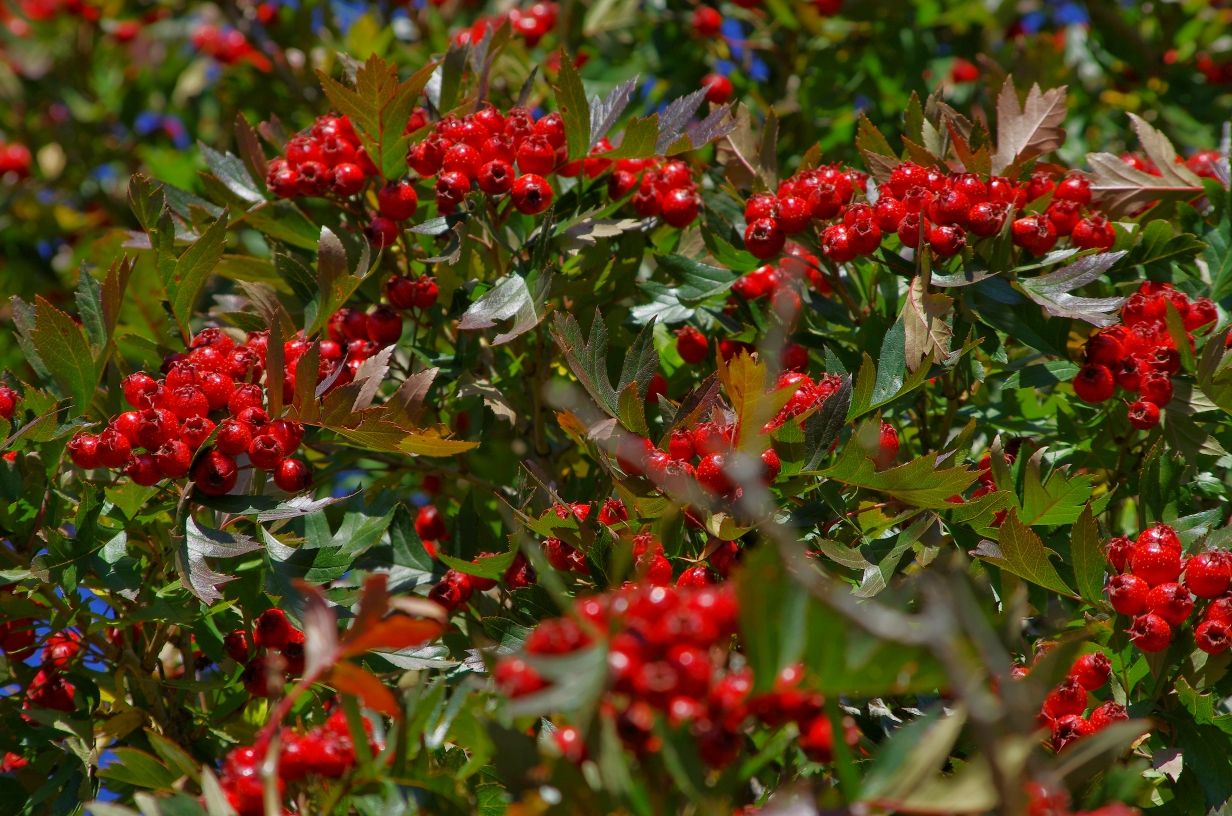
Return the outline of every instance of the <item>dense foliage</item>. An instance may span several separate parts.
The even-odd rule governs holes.
[[[510,813],[1188,814],[1222,812],[1232,800],[1232,529],[1226,516],[1232,397],[1232,178],[1229,169],[1232,10],[1217,2],[686,2],[174,3],[18,0],[0,7],[0,274],[6,298],[0,344],[0,800],[27,814]]]

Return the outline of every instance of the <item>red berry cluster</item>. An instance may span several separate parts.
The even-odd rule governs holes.
[[[887,235],[895,234],[903,246],[916,248],[925,242],[936,257],[949,258],[966,248],[969,234],[981,239],[1001,233],[1007,219],[1031,202],[1051,194],[1051,201],[1042,213],[1023,214],[1011,223],[1013,243],[1039,256],[1052,249],[1060,237],[1068,237],[1073,247],[1109,249],[1116,236],[1106,217],[1086,210],[1092,199],[1089,181],[1081,173],[1071,173],[1059,181],[1047,171],[1038,171],[1025,185],[997,175],[985,180],[975,173],[947,173],[905,161],[894,168],[888,179],[868,201],[855,201],[856,193],[865,190],[866,175],[833,165],[803,172],[782,183],[775,194],[760,192],[746,202],[745,247],[757,258],[771,258],[783,249],[787,236],[800,233],[823,221],[819,236],[824,255],[836,264],[874,253]]]
[[[1219,317],[1214,303],[1206,298],[1192,300],[1169,284],[1146,281],[1127,300],[1121,310],[1121,323],[1098,331],[1088,338],[1084,351],[1084,364],[1075,376],[1073,387],[1078,397],[1087,402],[1098,403],[1111,399],[1117,386],[1139,395],[1129,406],[1129,421],[1135,428],[1148,429],[1158,424],[1161,410],[1170,402],[1173,392],[1172,377],[1180,370],[1180,355],[1166,322],[1169,305],[1176,309],[1186,332],[1186,338],[1192,348],[1194,331],[1215,321]]]
[[[453,39],[455,44],[461,46],[470,43],[479,44],[490,30],[495,31],[507,20],[513,31],[530,47],[534,47],[555,27],[558,14],[558,5],[554,2],[536,2],[525,10],[516,8],[509,10],[506,14],[482,17],[469,27],[454,34]]]
[[[39,668],[27,688],[24,707],[47,708],[71,712],[75,706],[75,686],[60,674],[80,652],[82,643],[81,635],[71,629],[50,634],[45,642]],[[33,621],[27,620],[11,622],[17,624],[24,624],[24,630],[11,630],[7,621],[3,626],[0,643],[7,654],[16,657],[28,652],[34,638]]]
[[[608,191],[612,199],[621,199],[633,193],[630,204],[634,212],[641,218],[659,217],[668,225],[678,228],[686,227],[698,217],[702,203],[692,171],[688,164],[680,160],[636,159],[620,159],[615,162],[608,180]],[[596,175],[606,169],[607,164],[592,164],[606,160],[587,159],[585,169],[588,175]]]
[[[254,47],[243,32],[235,28],[223,28],[210,24],[202,24],[194,29],[190,38],[191,43],[194,48],[223,65],[233,65],[246,62],[263,73],[272,70],[272,64],[268,58]]]
[[[515,699],[547,688],[551,684],[530,664],[536,656],[560,656],[588,647],[599,637],[608,643],[608,681],[601,710],[613,719],[624,746],[642,757],[660,750],[654,722],[662,715],[672,727],[687,727],[697,742],[700,756],[710,767],[725,767],[740,755],[747,727],[755,721],[775,728],[794,721],[800,729],[799,745],[814,761],[829,762],[833,746],[831,728],[820,696],[800,688],[804,672],[797,666],[784,670],[772,692],[753,696],[751,672],[732,659],[732,638],[736,631],[738,612],[735,591],[728,585],[694,588],[630,584],[606,594],[577,599],[573,616],[541,621],[523,645],[528,658],[510,657],[496,664],[493,674],[499,689]],[[575,747],[576,731],[561,746],[568,757],[585,755]],[[847,739],[858,738],[853,729]]]
[[[281,729],[275,783],[280,795],[285,796],[287,786],[308,778],[340,779],[356,764],[356,752],[352,734],[343,710],[339,709],[333,712],[320,727],[301,733],[289,728]],[[266,746],[259,745],[236,748],[228,754],[223,763],[220,782],[229,803],[240,816],[260,816],[266,812],[263,799],[265,779],[262,767],[266,758]],[[364,720],[370,750],[375,754],[383,747],[371,737],[371,724]]]
[[[224,649],[228,656],[245,667],[242,677],[246,690],[254,697],[272,697],[279,696],[288,680],[302,675],[305,661],[305,635],[290,622],[282,610],[271,608],[261,613],[255,621],[253,637],[251,643],[246,629],[235,629],[224,637]],[[253,646],[263,652],[253,656]]]
[[[311,484],[311,475],[304,461],[292,457],[305,435],[303,425],[286,419],[271,419],[265,411],[265,388],[259,383],[265,368],[268,333],[251,333],[241,345],[220,329],[210,327],[197,334],[187,352],[174,355],[165,362],[162,380],[143,372],[132,373],[121,382],[125,399],[132,409],[116,415],[100,434],[78,433],[70,441],[67,449],[74,464],[85,469],[101,467],[120,469],[138,484],[149,486],[163,480],[189,476],[203,494],[213,496],[226,494],[235,486],[240,468],[237,457],[246,456],[253,467],[272,472],[275,484],[289,492],[303,491]],[[295,365],[309,343],[301,336],[284,343],[284,393],[293,395]],[[329,376],[340,361],[328,359],[322,349],[321,376]],[[213,434],[214,444],[201,449]]]
[[[1055,751],[1061,751],[1074,742],[1114,723],[1129,718],[1125,707],[1113,701],[1101,702],[1087,717],[1088,695],[1097,692],[1107,684],[1111,675],[1111,662],[1103,652],[1092,652],[1079,657],[1070,668],[1066,678],[1046,696],[1039,717],[1040,723],[1051,729],[1051,743]]]
[[[362,145],[349,119],[341,115],[326,115],[317,118],[311,128],[292,137],[286,144],[284,156],[268,162],[266,181],[270,190],[280,198],[334,195],[345,199],[361,192],[371,178],[378,176],[379,172]],[[414,192],[412,188],[408,214],[402,217],[409,217],[415,210]]]
[[[733,445],[736,435],[735,424],[724,421],[705,421],[690,429],[677,429],[671,433],[666,451],[660,449],[649,439],[630,436],[622,439],[617,449],[617,461],[624,473],[645,477],[666,492],[686,492],[693,480],[712,496],[734,499],[740,495],[741,488],[733,480],[729,471],[733,460]],[[760,456],[760,477],[765,484],[771,484],[778,476],[782,464],[777,453],[768,441]]]
[[[732,284],[731,292],[743,300],[752,301],[766,298],[777,305],[781,298],[787,298],[793,313],[799,309],[799,298],[795,287],[805,279],[821,296],[832,293],[832,287],[822,274],[820,261],[813,253],[793,242],[789,242],[775,264],[764,264],[744,274]]]
[[[11,174],[18,180],[27,178],[30,174],[32,163],[32,153],[26,145],[16,142],[6,142],[0,138],[0,180]]]
[[[1160,652],[1171,644],[1176,634],[1196,612],[1198,621],[1193,630],[1195,646],[1210,654],[1221,654],[1232,646],[1232,596],[1228,592],[1232,579],[1232,552],[1211,550],[1184,558],[1180,539],[1173,528],[1164,524],[1156,524],[1142,532],[1135,541],[1125,537],[1112,538],[1105,547],[1108,561],[1116,573],[1108,581],[1105,590],[1114,611],[1132,619],[1127,630],[1130,640],[1143,652]]]

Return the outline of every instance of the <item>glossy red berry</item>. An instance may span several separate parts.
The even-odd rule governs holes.
[[[286,451],[282,442],[278,437],[270,433],[263,433],[254,437],[249,445],[248,451],[249,459],[255,467],[265,470],[273,470],[286,455]]]
[[[1028,215],[1015,220],[1012,225],[1013,240],[1016,245],[1024,248],[1036,256],[1044,255],[1055,246],[1058,237],[1056,229],[1052,222],[1044,215]]]
[[[153,458],[158,470],[163,477],[173,479],[180,478],[188,474],[191,466],[193,449],[181,439],[171,441],[154,451]]]
[[[1144,400],[1137,400],[1129,405],[1127,414],[1130,424],[1135,428],[1141,430],[1147,430],[1158,425],[1160,421],[1160,409],[1158,405]]]
[[[198,459],[192,470],[192,479],[197,489],[209,496],[221,496],[233,489],[238,478],[238,468],[233,458],[216,450],[210,450]]]
[[[695,190],[688,187],[680,187],[668,191],[660,198],[660,214],[665,223],[676,228],[682,228],[692,223],[697,217],[701,208],[701,199]]]
[[[1106,366],[1088,363],[1080,369],[1073,383],[1075,394],[1084,401],[1091,403],[1098,403],[1103,402],[1111,398],[1115,390],[1116,384],[1111,370]]]
[[[702,80],[702,87],[706,89],[705,100],[711,104],[718,105],[726,103],[731,97],[734,91],[733,84],[728,77],[713,72],[704,76]]]
[[[401,337],[403,326],[402,316],[395,310],[386,306],[379,306],[368,315],[367,329],[368,333],[368,339],[381,348],[395,344]]]
[[[153,407],[159,390],[159,383],[149,375],[143,372],[136,372],[124,378],[121,385],[126,401],[135,408],[140,409]]]
[[[1042,712],[1047,718],[1056,720],[1069,715],[1080,715],[1085,711],[1088,690],[1079,682],[1078,678],[1071,675],[1048,694],[1042,706]]]
[[[1064,750],[1075,742],[1093,733],[1095,729],[1088,720],[1084,719],[1080,714],[1071,714],[1057,720],[1053,725],[1052,734],[1052,745],[1055,751],[1060,752]]]
[[[1115,242],[1115,230],[1105,217],[1097,215],[1093,215],[1078,221],[1073,227],[1070,238],[1072,244],[1081,249],[1111,249]]]
[[[1069,675],[1075,679],[1081,687],[1088,691],[1094,691],[1104,686],[1110,678],[1112,666],[1108,657],[1103,652],[1095,652],[1083,655],[1076,660],[1071,669]]]
[[[1194,602],[1186,588],[1176,582],[1169,582],[1153,587],[1148,595],[1148,607],[1151,612],[1160,616],[1172,626],[1178,626],[1184,623],[1194,609]]]
[[[1155,523],[1140,533],[1135,544],[1145,544],[1150,543],[1157,544],[1174,552],[1179,556],[1182,551],[1182,543],[1174,528],[1169,525],[1161,523]]]
[[[132,452],[132,446],[126,437],[114,428],[107,428],[98,437],[96,451],[99,464],[109,468],[121,468],[128,462]],[[160,439],[158,444],[162,444]]]
[[[1089,719],[1091,724],[1097,731],[1117,722],[1123,721],[1129,718],[1128,712],[1124,706],[1113,701],[1108,701],[1093,709]]]
[[[1130,568],[1133,574],[1141,578],[1153,587],[1163,584],[1174,582],[1180,574],[1182,566],[1180,552],[1155,541],[1138,542],[1134,547],[1131,553]]]
[[[1112,577],[1109,581],[1107,587],[1111,606],[1118,614],[1130,616],[1138,615],[1147,610],[1150,586],[1143,578],[1131,573],[1124,573]]]
[[[757,258],[766,259],[776,256],[781,252],[786,242],[786,236],[776,220],[769,218],[760,218],[749,223],[744,234],[744,241],[747,250]]]
[[[99,441],[97,436],[84,433],[78,433],[72,437],[67,446],[67,450],[72,461],[77,467],[87,470],[100,466],[101,462],[99,454]]]
[[[1227,651],[1232,645],[1232,624],[1225,620],[1218,618],[1208,617],[1195,627],[1194,634],[1195,645],[1201,650],[1210,654],[1220,654]]]
[[[720,494],[725,494],[731,491],[734,486],[724,470],[728,460],[725,455],[717,453],[712,453],[703,457],[699,462],[696,469],[696,479],[705,488],[713,493]]]
[[[243,629],[235,629],[227,634],[223,640],[224,651],[230,658],[240,663],[244,663],[249,659],[251,648],[247,632]]]
[[[307,465],[301,460],[293,458],[287,458],[279,462],[274,471],[274,481],[279,488],[287,492],[299,492],[307,489],[311,484],[311,474]]]
[[[19,401],[19,395],[15,390],[6,384],[0,382],[0,417],[7,420],[12,419]]]
[[[1085,176],[1075,173],[1068,176],[1057,185],[1053,193],[1054,200],[1066,200],[1075,202],[1081,205],[1088,205],[1092,199],[1090,183]]]
[[[163,477],[153,455],[148,453],[139,453],[131,456],[123,468],[123,472],[136,484],[147,487],[158,483]]]
[[[937,257],[946,258],[958,254],[966,245],[966,234],[962,227],[950,224],[932,226],[929,232],[929,244],[932,251]]]
[[[404,179],[396,181],[392,181],[383,186],[378,192],[378,208],[382,217],[393,221],[403,221],[409,219],[415,214],[418,204],[418,197],[414,187],[409,180]]]
[[[1132,643],[1144,652],[1160,652],[1170,644],[1172,637],[1172,628],[1164,618],[1156,614],[1148,612],[1134,618],[1130,626],[1126,631]]]
[[[676,349],[682,359],[689,364],[698,364],[706,359],[709,349],[707,338],[695,327],[687,325],[676,331]]]
[[[523,214],[532,215],[542,213],[551,205],[553,198],[553,192],[551,186],[542,176],[531,173],[527,173],[518,177],[512,186],[511,197],[515,208]]]
[[[514,184],[515,174],[512,164],[503,158],[496,158],[484,164],[480,169],[477,180],[478,185],[483,192],[493,196],[502,195],[510,191]]]
[[[1199,598],[1216,598],[1224,594],[1232,582],[1232,559],[1226,551],[1207,551],[1193,556],[1185,563],[1184,582],[1189,591]]]
[[[414,524],[416,533],[423,541],[437,541],[444,540],[449,537],[447,525],[443,516],[435,505],[430,504],[422,507],[418,510]]]

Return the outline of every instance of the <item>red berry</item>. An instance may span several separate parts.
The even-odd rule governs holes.
[[[440,541],[449,538],[448,529],[443,516],[435,505],[430,504],[419,508],[415,521],[415,532],[423,541]]]
[[[1216,598],[1224,594],[1232,581],[1232,561],[1226,551],[1207,551],[1191,557],[1185,564],[1184,582],[1189,591],[1199,598]]]
[[[725,76],[713,73],[709,73],[702,78],[702,87],[706,89],[705,101],[715,105],[720,105],[726,102],[731,98],[734,89],[731,80]]]
[[[177,439],[169,442],[154,451],[153,458],[158,470],[163,477],[174,479],[187,475],[191,466],[193,449],[184,441]]]
[[[153,455],[146,453],[132,455],[123,469],[124,474],[133,480],[136,484],[149,487],[155,484],[163,478]]]
[[[1068,715],[1059,719],[1054,723],[1052,731],[1052,744],[1055,751],[1060,752],[1075,742],[1094,732],[1094,727],[1079,714]]]
[[[418,196],[413,186],[409,180],[404,179],[389,182],[378,191],[378,208],[382,217],[395,221],[403,221],[409,219],[415,214],[418,204]]]
[[[1148,607],[1151,612],[1161,617],[1171,625],[1178,626],[1184,623],[1194,609],[1194,602],[1186,588],[1177,583],[1169,582],[1153,587],[1148,595]]]
[[[698,364],[706,359],[708,350],[708,340],[699,330],[692,326],[687,325],[676,331],[676,349],[683,360],[689,364]]]
[[[543,212],[551,205],[553,198],[553,190],[544,177],[536,174],[528,173],[518,177],[513,184],[511,196],[515,208],[523,214],[534,215]]]
[[[192,470],[192,479],[197,488],[203,493],[210,496],[220,496],[229,492],[235,485],[238,475],[238,470],[235,460],[229,456],[216,450],[211,450],[198,459]]]
[[[745,248],[758,259],[765,259],[778,255],[782,250],[786,241],[786,236],[776,220],[769,218],[760,218],[749,223],[744,234]]]
[[[223,642],[224,650],[229,657],[239,663],[243,663],[248,660],[250,653],[250,645],[247,632],[243,629],[235,629],[225,636]]]
[[[256,618],[254,630],[254,640],[257,647],[276,649],[281,649],[288,643],[295,628],[281,609],[273,608],[264,611]]]
[[[1080,220],[1074,225],[1070,238],[1072,244],[1076,247],[1082,249],[1091,249],[1096,248],[1106,250],[1111,248],[1115,242],[1115,230],[1104,216],[1094,215]]]
[[[1136,429],[1147,430],[1158,425],[1160,420],[1160,409],[1158,405],[1144,400],[1137,400],[1128,406],[1128,418],[1131,425]]]
[[[455,212],[462,204],[471,188],[471,179],[464,174],[454,171],[442,172],[438,177],[434,188],[438,212],[443,215]]]
[[[946,258],[958,254],[966,245],[966,233],[960,226],[950,225],[935,225],[929,232],[929,244],[935,256]]]
[[[1166,373],[1159,371],[1152,371],[1144,376],[1140,381],[1139,389],[1142,400],[1148,401],[1161,408],[1165,407],[1171,400],[1173,395],[1173,388],[1171,379]]]
[[[311,485],[311,474],[308,467],[301,459],[287,458],[279,462],[274,471],[274,480],[276,485],[284,491],[293,493],[303,491]]]
[[[1131,553],[1130,568],[1133,574],[1141,578],[1153,587],[1175,581],[1180,574],[1182,566],[1180,551],[1153,540],[1139,541],[1134,547]]]
[[[1124,573],[1112,577],[1109,581],[1107,587],[1111,605],[1118,614],[1134,616],[1146,611],[1148,607],[1148,599],[1150,587],[1144,579],[1132,573]]]
[[[1140,533],[1136,541],[1137,544],[1155,543],[1175,552],[1179,556],[1182,551],[1182,543],[1179,537],[1171,526],[1161,523],[1156,523]]]
[[[1076,395],[1084,401],[1092,403],[1100,403],[1111,398],[1115,389],[1115,381],[1111,371],[1107,366],[1089,363],[1081,368],[1075,378],[1073,385]]]
[[[144,372],[135,372],[124,379],[121,384],[126,401],[135,408],[142,409],[154,406],[156,396],[159,390],[159,383]]]
[[[1113,701],[1107,701],[1093,710],[1090,716],[1090,723],[1095,729],[1099,730],[1117,722],[1127,720],[1129,716],[1126,708],[1122,705]]]
[[[367,179],[365,172],[357,163],[343,162],[334,166],[331,187],[333,193],[342,197],[347,197],[357,194],[363,189]]]
[[[703,457],[699,462],[696,469],[696,479],[705,488],[713,493],[720,494],[726,494],[732,490],[733,484],[724,471],[727,460],[723,454],[712,453]]]
[[[377,249],[387,248],[397,242],[399,234],[399,228],[395,222],[387,218],[378,216],[371,219],[364,231],[365,235],[372,246]]]
[[[99,453],[99,441],[97,436],[84,433],[76,433],[69,442],[67,448],[70,458],[76,466],[86,470],[98,467],[101,463]]]
[[[1042,713],[1049,719],[1058,720],[1068,715],[1080,715],[1085,711],[1088,690],[1076,678],[1071,675],[1048,694],[1043,704]]]
[[[1232,644],[1232,624],[1223,619],[1209,616],[1194,629],[1195,644],[1200,649],[1210,654],[1219,654],[1227,651]]]
[[[1089,181],[1080,174],[1075,173],[1069,175],[1056,186],[1053,195],[1054,200],[1066,200],[1075,202],[1081,205],[1089,204],[1093,200]]]
[[[1111,663],[1108,657],[1102,652],[1095,652],[1083,655],[1076,660],[1069,673],[1086,691],[1094,691],[1105,685],[1109,680],[1111,673]]]
[[[127,438],[113,428],[108,428],[99,435],[96,449],[99,465],[110,468],[121,468],[128,462],[133,448]]]
[[[248,449],[248,454],[253,466],[265,470],[273,470],[286,455],[286,451],[282,442],[278,437],[270,433],[263,433],[253,437]]]
[[[480,189],[485,193],[493,196],[502,195],[510,191],[514,183],[514,169],[510,162],[502,158],[496,158],[484,164],[480,169],[477,180]]]
[[[8,385],[0,382],[0,418],[6,419],[12,419],[19,399],[18,393]]]
[[[222,420],[218,428],[218,432],[215,439],[215,443],[219,451],[232,456],[236,456],[247,452],[253,436],[250,426],[233,418]]]
[[[403,326],[402,316],[392,308],[385,306],[379,306],[369,314],[367,323],[368,339],[382,348],[396,343],[401,337]]]
[[[1043,255],[1053,248],[1057,240],[1057,232],[1055,226],[1046,216],[1038,215],[1028,215],[1014,221],[1012,225],[1013,240],[1016,245],[1024,248],[1035,255]]]
[[[660,198],[660,214],[666,224],[678,228],[683,228],[693,222],[698,216],[701,206],[701,198],[694,190],[688,187],[680,187],[668,191]]]
[[[692,25],[695,35],[704,39],[709,39],[720,33],[723,18],[719,11],[709,6],[700,6],[693,12]]]
[[[1126,631],[1131,641],[1141,650],[1145,652],[1157,652],[1167,648],[1172,638],[1172,629],[1164,618],[1156,614],[1147,612],[1134,618],[1130,626]]]

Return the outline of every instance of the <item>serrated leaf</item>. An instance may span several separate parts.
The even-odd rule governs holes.
[[[589,148],[593,149],[611,129],[628,106],[639,83],[639,77],[636,76],[617,85],[601,100],[597,97],[590,102],[590,123]]]
[[[1087,162],[1092,168],[1091,190],[1095,201],[1112,216],[1132,214],[1162,199],[1191,199],[1202,194],[1204,188],[1200,185],[1179,184],[1134,168],[1117,156],[1109,153],[1092,153],[1087,155]]]
[[[952,330],[946,319],[953,308],[953,299],[943,294],[927,292],[927,284],[923,276],[917,276],[911,281],[901,315],[904,334],[904,358],[907,369],[914,372],[927,360],[937,359],[942,360],[949,354]]]
[[[966,490],[977,479],[978,473],[964,466],[952,467],[938,467],[936,455],[925,455],[905,464],[877,472],[867,452],[854,437],[843,449],[837,462],[829,468],[815,474],[851,486],[884,493],[912,506],[924,508],[939,509],[950,507],[947,499]]]
[[[710,298],[727,292],[738,277],[729,270],[716,267],[678,255],[656,255],[656,265],[681,282],[679,286],[669,289],[683,304],[695,306]]]
[[[692,121],[694,116],[704,102],[709,89],[701,88],[696,91],[671,101],[660,114],[658,120],[659,133],[655,145],[655,154],[664,154],[684,134],[687,127]]]
[[[508,330],[496,335],[491,342],[495,345],[504,344],[532,329],[541,322],[545,314],[546,297],[551,281],[551,274],[545,271],[539,277],[537,291],[532,292],[525,278],[517,274],[510,274],[501,279],[486,293],[466,310],[458,324],[459,330],[472,331],[490,328],[500,321],[512,319],[513,323]]]
[[[252,204],[265,201],[265,197],[242,160],[229,152],[220,153],[200,141],[198,146],[209,170],[230,192],[243,201]]]
[[[760,432],[763,425],[776,415],[794,393],[790,388],[771,390],[772,385],[766,365],[747,351],[742,349],[718,366],[718,375],[737,418],[735,448],[742,449],[756,445],[766,446],[770,441]]]
[[[830,453],[832,447],[846,423],[852,397],[852,380],[850,376],[845,376],[840,387],[824,401],[821,407],[804,420],[805,444],[808,453],[802,470],[815,470]]]
[[[1026,464],[1024,476],[1024,490],[1020,520],[1029,526],[1048,526],[1073,523],[1082,512],[1093,491],[1093,479],[1088,475],[1082,474],[1069,478],[1065,468],[1054,468],[1045,480],[1041,478],[1041,465],[1045,449],[1041,448],[1030,457]]]
[[[998,542],[983,541],[972,554],[1036,585],[1070,597],[1077,597],[1060,576],[1051,560],[1057,554],[1046,548],[1038,535],[1018,519],[1016,511],[1010,509],[1000,529]]]
[[[1116,313],[1124,303],[1125,297],[1091,298],[1072,295],[1068,293],[1097,279],[1125,255],[1124,251],[1099,253],[1083,257],[1071,264],[1047,275],[1034,278],[1019,278],[1018,283],[1021,289],[1051,316],[1082,320],[1096,326],[1103,327],[1117,322],[1119,318]]]
[[[564,121],[569,160],[574,160],[584,157],[592,146],[591,137],[591,109],[581,79],[570,56],[562,54],[560,59],[559,82],[556,91],[556,100],[558,109]]]
[[[1103,598],[1104,579],[1107,563],[1097,522],[1088,503],[1071,529],[1070,555],[1078,591],[1082,599],[1093,605],[1099,605]]]
[[[106,323],[102,298],[102,288],[99,282],[84,268],[80,270],[78,284],[75,291],[75,300],[79,317],[91,345],[95,348],[102,348],[110,337],[110,331]]]
[[[598,406],[614,417],[618,416],[618,399],[607,372],[607,330],[601,315],[596,309],[589,336],[584,341],[579,324],[572,315],[558,312],[554,315],[551,330],[552,336],[564,355],[569,368]]]
[[[613,159],[627,158],[632,159],[650,157],[656,155],[656,145],[659,138],[660,129],[658,113],[649,117],[632,119],[626,124],[618,144],[613,149],[602,154],[603,157]]]
[[[1051,89],[1045,92],[1036,84],[1032,86],[1024,103],[1020,103],[1012,77],[1007,76],[1001,88],[997,102],[997,148],[992,158],[992,170],[999,174],[1012,165],[1019,165],[1042,154],[1056,149],[1064,143],[1065,137],[1064,121],[1066,112],[1066,91],[1064,87]]]
[[[41,296],[37,296],[33,312],[33,328],[28,336],[38,358],[50,376],[65,394],[73,399],[73,415],[82,413],[89,408],[98,380],[98,374],[92,353],[82,328],[68,315],[57,309]]]
[[[222,596],[219,588],[225,583],[235,580],[235,576],[216,572],[206,563],[206,558],[232,558],[241,556],[259,549],[259,545],[250,537],[243,535],[235,535],[218,530],[200,527],[190,515],[186,518],[184,531],[175,552],[176,566],[183,584],[198,599],[208,604],[221,600]]]
[[[186,340],[192,335],[189,322],[202,289],[221,258],[225,247],[228,219],[224,216],[213,222],[201,236],[185,250],[176,262],[170,276],[164,280],[172,312]]]

